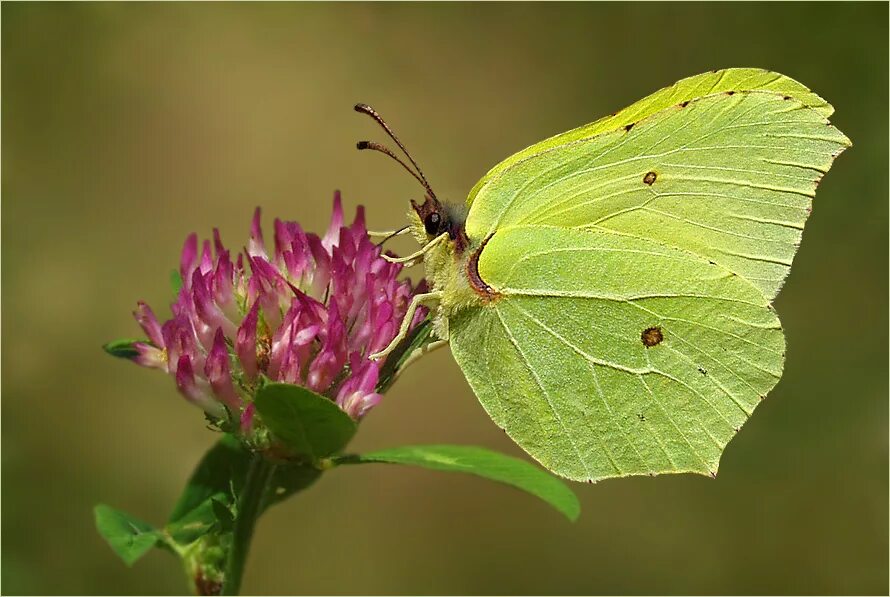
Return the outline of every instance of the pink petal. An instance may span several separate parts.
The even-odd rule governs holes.
[[[211,276],[202,275],[201,270],[195,270],[192,279],[192,288],[195,310],[198,317],[211,329],[215,329],[221,327],[228,336],[234,336],[236,331],[235,325],[225,317],[223,313],[215,303],[209,287]]]
[[[300,361],[297,353],[294,349],[294,337],[297,331],[297,327],[291,324],[288,334],[282,340],[280,344],[282,349],[280,362],[276,364],[277,372],[276,379],[283,382],[288,383],[295,384],[299,383],[300,371]]]
[[[236,320],[240,318],[235,294],[234,279],[234,269],[229,256],[229,252],[224,250],[218,257],[216,269],[213,273],[212,284],[212,291],[213,299],[221,309],[227,318]]]
[[[241,400],[234,387],[231,376],[228,350],[222,328],[217,328],[214,341],[213,347],[205,363],[205,374],[216,396],[229,406],[231,413],[236,414],[240,412]]]
[[[365,222],[365,211],[363,206],[359,205],[356,210],[356,215],[352,225],[350,226],[350,230],[358,237],[362,237],[367,238],[366,231],[367,233]]]
[[[240,422],[241,432],[244,434],[246,434],[251,430],[255,409],[254,403],[249,403],[244,409],[242,413]]]
[[[334,193],[333,211],[332,218],[328,229],[325,235],[322,239],[322,244],[329,253],[333,246],[337,246],[340,235],[340,230],[343,225],[343,212],[340,192],[339,190]]]
[[[256,378],[258,372],[257,353],[257,340],[256,336],[259,312],[259,301],[255,301],[245,317],[237,332],[235,346],[235,351],[241,363],[242,368],[248,379],[252,381]]]
[[[281,379],[281,368],[285,365],[286,358],[288,355],[290,343],[289,341],[292,336],[294,324],[302,308],[301,304],[297,299],[293,299],[290,307],[286,313],[282,322],[278,329],[273,333],[267,373],[271,379]]]
[[[214,263],[210,241],[206,240],[203,243],[201,259],[199,268],[202,274],[207,274],[213,270]]]
[[[167,364],[165,351],[149,344],[143,343],[136,343],[132,345],[137,351],[137,355],[132,361],[139,365],[150,368],[156,368],[167,372]]]
[[[357,392],[348,395],[337,401],[342,410],[355,420],[358,420],[365,416],[370,409],[378,404],[382,400],[382,395],[377,393],[365,394]]]
[[[187,284],[190,279],[197,255],[198,240],[196,234],[192,233],[187,237],[182,250],[180,268],[180,273],[184,284]]]
[[[137,308],[133,315],[154,346],[160,348],[164,348],[165,346],[160,324],[159,323],[150,307],[143,301],[137,302]]]
[[[191,402],[195,404],[212,416],[219,418],[226,417],[226,411],[222,404],[215,401],[209,391],[206,381],[195,377],[191,361],[188,355],[182,355],[179,359],[175,375],[176,383],[181,393]]]
[[[247,252],[249,256],[260,256],[266,258],[267,256],[260,223],[261,215],[261,210],[258,206],[255,210],[251,225],[250,234],[250,238],[248,244]]]
[[[226,250],[222,243],[219,231],[217,228],[213,228],[213,239],[214,247],[217,256],[219,256],[226,251]]]

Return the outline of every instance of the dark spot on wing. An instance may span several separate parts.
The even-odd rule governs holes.
[[[783,97],[784,100],[788,100],[792,99],[791,96],[786,95],[784,96]]]
[[[644,184],[651,186],[655,182],[657,178],[657,174],[653,171],[649,171],[644,175],[643,180]]]
[[[641,333],[641,342],[647,347],[652,347],[657,345],[663,341],[663,334],[660,327],[655,326],[647,328]]]
[[[714,479],[716,479],[717,475],[717,472],[715,471],[709,471],[709,476]]]
[[[640,413],[638,413],[637,416],[640,421],[646,421],[646,418],[644,414]]]
[[[731,96],[735,94],[735,91],[730,90],[725,93],[729,96]]]
[[[698,371],[703,375],[707,375],[708,374],[707,370],[702,367],[698,367]]]
[[[687,100],[682,102],[678,105],[682,108],[684,108],[689,105],[690,101],[691,100]]]
[[[628,132],[633,128],[635,123],[631,123],[626,125],[625,126],[624,128],[626,132]]]

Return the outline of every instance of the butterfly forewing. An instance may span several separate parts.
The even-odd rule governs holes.
[[[797,249],[819,180],[849,141],[818,112],[788,96],[756,91],[713,95],[670,107],[630,127],[555,147],[516,163],[483,187],[467,218],[468,235],[486,238],[509,225],[542,224],[566,228],[605,229],[659,241],[709,259],[748,279],[770,299],[778,292]]]
[[[730,92],[761,90],[793,97],[802,104],[817,111],[826,118],[834,112],[831,105],[800,83],[782,74],[755,68],[731,68],[704,73],[683,79],[672,85],[656,92],[615,113],[588,124],[547,139],[518,152],[495,166],[474,186],[468,197],[468,204],[472,204],[478,192],[488,181],[519,161],[554,147],[621,128],[640,121],[668,107],[708,95]]]

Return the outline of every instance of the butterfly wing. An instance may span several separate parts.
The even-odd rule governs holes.
[[[708,260],[662,244],[604,231],[567,230],[549,226],[516,226],[494,234],[479,259],[479,274],[500,294],[485,307],[462,312],[451,322],[452,353],[488,413],[515,441],[550,470],[577,481],[636,474],[675,472],[715,473],[724,446],[779,379],[784,358],[784,339],[778,318],[760,291],[745,279]]]
[[[827,122],[825,102],[767,91],[738,91],[682,100],[621,128],[586,137],[577,135],[520,158],[488,177],[475,193],[466,225],[469,237],[488,240],[478,257],[479,276],[497,295],[483,307],[456,313],[450,322],[452,351],[488,414],[522,447],[552,471],[578,481],[647,473],[680,472],[714,473],[725,445],[781,376],[785,339],[771,303],[791,265],[818,181],[850,141]]]
[[[488,181],[519,161],[548,149],[574,141],[621,128],[641,120],[671,106],[700,97],[727,92],[759,90],[791,96],[804,105],[815,110],[827,119],[833,112],[832,106],[800,83],[782,74],[755,68],[732,68],[708,72],[683,79],[640,100],[620,111],[591,123],[554,136],[531,146],[511,156],[494,167],[474,186],[468,196],[468,205],[472,204],[479,191]]]
[[[600,228],[655,240],[707,257],[756,284],[769,299],[775,296],[790,267],[820,179],[850,141],[818,111],[789,96],[769,92],[745,91],[712,95],[679,103],[626,127],[553,147],[514,163],[481,187],[472,205],[465,225],[470,238],[486,238],[496,231],[514,225],[537,224],[586,229]]]

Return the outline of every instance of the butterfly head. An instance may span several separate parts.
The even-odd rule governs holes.
[[[360,141],[357,145],[358,150],[372,150],[386,155],[397,162],[423,186],[426,192],[424,203],[411,201],[412,208],[416,219],[412,217],[412,230],[418,241],[424,244],[446,233],[452,242],[456,252],[460,253],[467,244],[464,229],[464,222],[466,218],[466,209],[462,206],[439,201],[419,166],[389,126],[376,110],[365,104],[356,104],[355,110],[374,119],[403,152],[412,166],[413,169],[386,146],[372,141]]]
[[[433,195],[427,194],[422,204],[412,200],[411,204],[414,213],[408,216],[417,216],[411,218],[415,237],[421,242],[428,242],[441,235],[446,234],[455,245],[455,249],[459,252],[466,246],[466,236],[464,230],[464,224],[466,216],[466,211],[462,206],[440,201]]]

